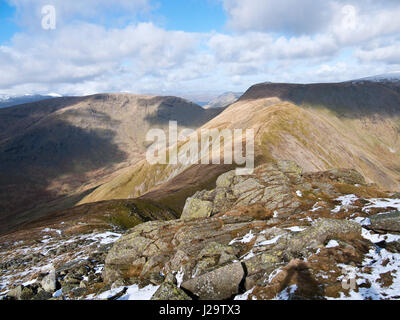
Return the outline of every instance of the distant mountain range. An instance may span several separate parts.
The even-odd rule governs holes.
[[[400,71],[396,71],[388,73],[374,76],[359,79],[353,81],[363,81],[382,82],[400,82]]]
[[[253,86],[235,103],[231,105],[216,117],[199,129],[254,129],[256,133],[256,163],[275,162],[279,160],[294,160],[307,171],[315,172],[337,168],[353,168],[362,173],[368,180],[387,190],[400,190],[400,137],[400,85],[394,82],[388,83],[370,81],[337,83],[307,84],[262,83]],[[160,201],[178,211],[182,210],[186,199],[199,190],[212,187],[216,177],[224,171],[231,170],[233,166],[215,165],[188,165],[152,166],[144,160],[129,168],[109,182],[101,186],[82,200],[81,204],[105,200],[120,199],[132,196]]]
[[[243,93],[244,92],[227,92],[223,94],[214,99],[202,107],[206,109],[219,108],[224,108],[237,101]]]
[[[22,104],[35,102],[54,98],[61,97],[61,95],[53,93],[45,95],[30,95],[16,96],[0,95],[0,108],[4,108]]]
[[[197,191],[213,186],[218,175],[233,168],[225,165],[152,166],[144,160],[147,144],[144,137],[151,128],[166,129],[170,120],[176,120],[181,128],[256,129],[256,159],[258,163],[285,159],[295,161],[308,171],[318,171],[344,167],[356,168],[370,181],[390,190],[400,190],[400,84],[395,73],[342,83],[297,84],[261,83],[253,86],[242,95],[238,93],[226,93],[208,105],[208,110],[185,99],[174,97],[161,97],[125,94],[100,94],[84,97],[72,97],[36,96],[40,101],[0,110],[0,233],[14,226],[72,206],[106,200],[143,197],[160,202],[177,212],[181,212],[185,199]],[[26,96],[21,98],[34,99]]]
[[[400,81],[395,73],[346,82],[313,84],[261,83],[250,87],[244,94],[228,93],[216,99],[206,109],[184,98],[121,94],[99,94],[82,97],[59,97],[0,109],[0,300],[89,299],[137,299],[146,291],[146,299],[162,300],[295,299],[395,299],[399,294],[395,279],[399,271],[400,193]],[[202,164],[210,162],[151,164],[145,158],[147,147],[146,134],[151,128],[167,131],[170,120],[178,121],[178,129],[190,128],[195,131],[187,140],[181,139],[172,148],[181,160],[189,157],[186,142],[204,142],[194,134],[208,129],[228,133],[236,129],[254,129],[255,170],[251,174],[237,175],[235,164]],[[221,160],[231,148],[223,147],[219,151],[190,149],[190,159],[206,160],[211,153]],[[349,290],[339,280],[351,275],[341,266],[350,267],[364,286]],[[238,140],[243,150],[248,140]],[[214,134],[213,141],[220,141],[220,137]]]

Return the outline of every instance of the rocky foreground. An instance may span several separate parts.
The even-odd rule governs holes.
[[[303,173],[301,168],[291,161],[280,161],[275,164],[268,164],[258,167],[252,176],[236,176],[233,171],[219,177],[215,189],[198,192],[186,201],[182,216],[179,220],[145,222],[125,232],[112,226],[107,230],[91,230],[81,234],[66,234],[62,228],[44,229],[36,235],[36,239],[22,240],[0,244],[0,294],[3,299],[153,299],[157,300],[228,299],[400,299],[400,279],[398,274],[400,260],[400,194],[380,191],[375,185],[367,183],[357,171],[344,169],[313,173]]]

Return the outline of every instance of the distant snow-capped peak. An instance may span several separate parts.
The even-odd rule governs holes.
[[[354,81],[358,82],[362,81],[381,82],[400,82],[400,71],[393,71],[395,72],[391,72],[384,74],[373,76],[368,77],[355,80]]]
[[[63,96],[57,93],[49,93],[45,96],[56,97],[61,97]]]

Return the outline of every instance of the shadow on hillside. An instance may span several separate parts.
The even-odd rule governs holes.
[[[177,97],[156,97],[148,101],[149,105],[160,103],[155,113],[147,115],[144,119],[152,125],[168,126],[170,121],[178,121],[178,126],[190,128],[198,128],[212,119],[225,109],[211,109],[207,110],[193,103]]]
[[[369,82],[357,83],[347,82],[345,83],[333,83],[311,84],[306,85],[300,84],[285,84],[269,83],[259,84],[252,87],[240,98],[241,101],[277,97],[284,101],[290,102],[299,106],[318,107],[324,107],[329,109],[341,117],[356,118],[373,114],[400,115],[400,85]]]
[[[88,172],[96,172],[100,175],[105,172],[112,170],[114,165],[119,164],[128,158],[127,153],[114,142],[115,132],[110,129],[84,129],[53,116],[50,120],[45,122],[42,120],[8,139],[0,142],[0,219],[4,220],[0,227],[0,231],[5,228],[5,223],[9,229],[20,222],[17,214],[33,209],[42,203],[51,201],[59,197],[57,191],[63,190],[71,194],[74,190],[88,181]],[[73,116],[88,122],[91,115],[86,113],[79,115],[79,111],[75,110]],[[105,122],[110,121],[108,115],[97,112],[96,119]],[[76,202],[70,199],[67,206],[73,206]],[[13,116],[24,112],[12,110]],[[36,217],[40,213],[35,212],[28,220]],[[118,124],[115,120],[110,126],[117,126]],[[22,125],[15,122],[15,128]],[[54,185],[55,181],[59,181],[59,185]],[[78,196],[76,201],[80,201]],[[26,217],[22,220],[26,221]]]

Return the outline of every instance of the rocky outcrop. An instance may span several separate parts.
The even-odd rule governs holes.
[[[356,171],[351,169],[337,169],[324,172],[303,174],[302,168],[292,161],[278,161],[274,164],[270,163],[257,168],[252,176],[237,176],[235,170],[221,175],[216,182],[216,189],[209,191],[205,190],[197,192],[192,198],[188,198],[181,218],[203,218],[220,214],[229,214],[234,215],[237,211],[241,212],[245,208],[256,208],[253,213],[248,209],[246,215],[250,215],[258,219],[265,219],[273,216],[283,218],[301,212],[303,208],[302,197],[303,193],[311,193],[320,192],[326,196],[333,197],[341,195],[335,189],[333,184],[366,185],[364,177]]]
[[[300,205],[296,196],[296,192],[303,182],[301,175],[303,170],[293,162],[289,161],[279,161],[276,165],[272,164],[268,164],[258,168],[253,176],[236,176],[236,171],[231,171],[220,176],[217,180],[215,189],[211,191],[201,191],[196,193],[193,197],[188,199],[185,206],[182,217],[195,217],[201,214],[201,218],[217,214],[258,203],[264,206],[264,218],[269,215],[278,214],[284,215],[294,212]]]
[[[228,299],[253,289],[258,297],[268,296],[272,298],[286,288],[284,274],[295,282],[309,278],[318,278],[318,272],[313,269],[322,268],[324,263],[334,266],[343,262],[360,264],[371,246],[370,242],[362,237],[361,223],[349,220],[357,216],[361,219],[369,215],[361,209],[367,201],[359,201],[356,195],[344,195],[340,191],[344,188],[370,194],[375,190],[373,186],[366,185],[362,176],[354,170],[333,170],[315,173],[304,173],[300,167],[289,161],[280,161],[274,164],[267,164],[256,168],[252,176],[236,176],[234,171],[223,174],[217,180],[215,189],[200,191],[187,200],[184,212],[180,220],[161,222],[149,222],[135,227],[114,244],[107,256],[103,276],[107,284],[122,280],[129,283],[162,285],[153,299],[173,299],[187,296],[197,299]],[[320,285],[316,279],[313,285],[305,286],[300,293],[301,297],[322,298],[326,289],[337,292],[332,282]],[[307,262],[311,257],[317,257],[315,263]],[[179,279],[178,284],[167,279]],[[336,249],[347,254],[336,254]]]
[[[395,235],[398,212],[387,213],[400,204],[400,200],[391,198],[396,194],[385,194],[366,182],[355,170],[334,170],[305,174],[294,162],[282,161],[273,164],[266,164],[256,168],[252,176],[236,176],[234,170],[219,176],[214,190],[204,190],[189,198],[182,219],[166,221],[152,221],[137,225],[128,231],[118,240],[119,235],[110,233],[79,235],[61,240],[68,246],[62,250],[64,254],[53,271],[40,274],[32,284],[18,286],[30,279],[24,279],[7,293],[6,299],[73,299],[91,296],[103,299],[126,299],[129,294],[143,289],[153,300],[228,299],[314,299],[341,298],[357,294],[367,298],[395,296],[396,272],[400,266],[396,255],[400,252],[400,237]],[[48,257],[34,256],[46,266],[57,257],[58,247],[55,242],[60,233],[54,232],[54,238],[49,236],[34,248],[48,251]],[[14,256],[0,264],[0,268],[6,272],[16,267],[22,273],[27,261],[14,250]],[[81,251],[85,252],[83,260],[64,263]],[[357,281],[348,277],[350,271],[357,275]],[[0,251],[1,257],[7,257],[10,251]],[[109,241],[114,245],[100,245]]]
[[[240,288],[239,287],[243,279],[245,274],[241,263],[234,263],[207,273],[201,276],[190,279],[182,284],[182,287],[191,292],[202,300],[223,300],[228,299],[239,293]]]
[[[233,261],[239,257],[242,246],[238,245],[234,248],[227,247],[234,238],[244,236],[251,231],[260,231],[267,227],[266,221],[257,221],[248,217],[223,217],[218,218],[183,220],[164,222],[152,222],[140,225],[134,228],[119,241],[117,241],[107,256],[103,275],[106,282],[111,283],[121,278],[133,281],[137,279],[146,279],[160,283],[157,277],[160,273],[165,274],[183,272],[184,276],[183,280],[191,279],[217,267]]]
[[[380,232],[395,232],[400,233],[400,212],[395,212],[375,215],[370,217],[370,223],[369,228],[375,231]]]

